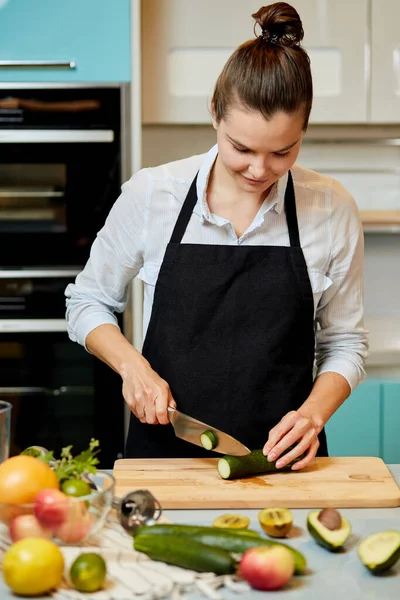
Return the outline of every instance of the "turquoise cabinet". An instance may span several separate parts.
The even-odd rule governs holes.
[[[386,382],[382,384],[382,458],[387,463],[400,463],[400,382],[394,381],[392,382]]]
[[[0,3],[0,82],[125,82],[130,80],[131,65],[130,54],[130,0],[7,0]],[[6,66],[6,62],[13,62],[12,66]],[[29,66],[23,66],[28,60]]]
[[[351,395],[331,418],[326,426],[329,455],[334,456],[381,456],[381,383],[375,379],[365,382],[355,389]]]

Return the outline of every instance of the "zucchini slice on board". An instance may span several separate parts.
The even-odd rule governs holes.
[[[220,476],[224,479],[236,479],[242,477],[246,477],[257,474],[264,474],[276,472],[289,471],[294,463],[300,460],[305,455],[302,455],[294,460],[285,467],[278,469],[275,461],[270,462],[263,453],[262,449],[256,449],[245,455],[239,456],[226,455],[219,459],[217,467]],[[287,452],[292,449],[288,448]]]
[[[200,441],[203,447],[207,450],[213,450],[218,444],[218,438],[215,432],[211,430],[207,430],[200,435]]]
[[[371,535],[366,538],[359,544],[357,549],[358,555],[362,563],[373,573],[380,573],[385,571],[392,567],[400,558],[400,531],[388,530],[377,533]]]
[[[347,518],[341,517],[341,522],[338,528],[332,529],[327,527],[319,520],[322,510],[314,510],[309,513],[307,519],[307,527],[309,532],[316,542],[330,551],[335,552],[341,549],[351,534],[351,526]],[[335,510],[333,509],[325,509],[325,511],[330,510]]]

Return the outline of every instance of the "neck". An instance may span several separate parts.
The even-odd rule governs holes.
[[[220,160],[218,154],[211,171],[207,191],[207,197],[219,200],[217,204],[226,205],[234,205],[238,203],[243,203],[250,204],[258,208],[260,207],[272,189],[273,185],[261,193],[253,192],[247,192],[240,188],[233,177],[225,168]]]

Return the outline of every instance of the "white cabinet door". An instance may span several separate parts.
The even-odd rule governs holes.
[[[263,3],[258,0],[163,0],[143,0],[142,5],[142,67],[143,123],[207,123],[211,121],[209,112],[210,100],[215,82],[224,64],[234,49],[244,41],[253,37],[253,20],[250,14],[257,11]],[[367,122],[367,103],[365,86],[368,0],[292,0],[303,22],[305,33],[304,45],[310,54],[315,90],[311,122],[318,123],[347,123]]]
[[[371,0],[372,4],[371,84],[371,122],[378,123],[400,122],[400,31],[399,27],[400,19],[400,0]]]

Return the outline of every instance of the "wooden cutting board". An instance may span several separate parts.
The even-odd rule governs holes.
[[[147,489],[158,499],[163,509],[219,509],[281,507],[296,508],[317,508],[331,506],[339,508],[350,507],[393,507],[400,506],[400,489],[383,461],[374,457],[331,457],[329,458],[317,458],[311,466],[299,472],[275,473],[231,481],[224,480],[218,475],[216,458],[202,459],[122,459],[115,462],[114,473],[116,480],[116,496],[120,497],[132,490]]]

